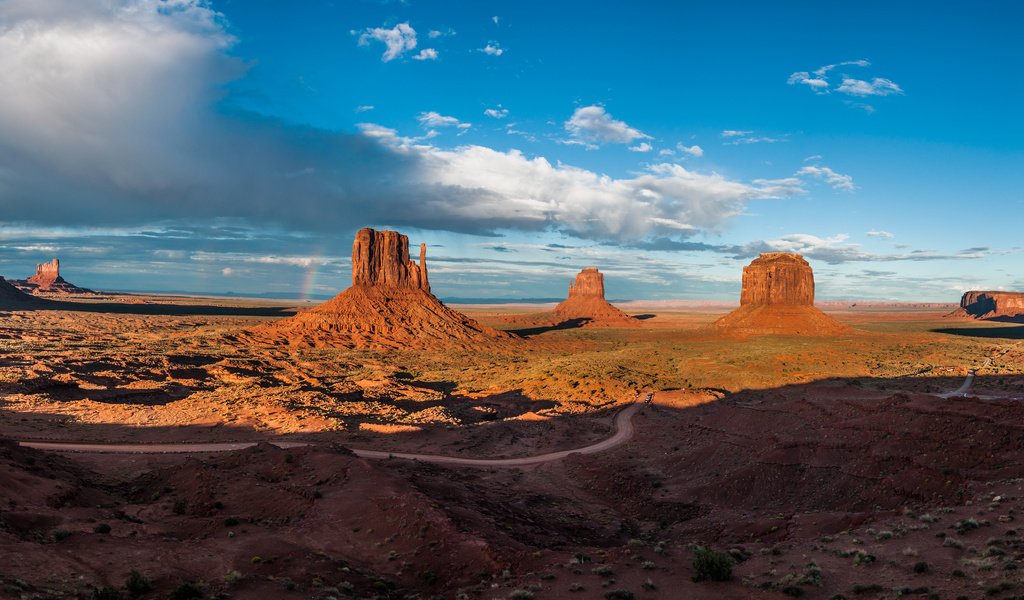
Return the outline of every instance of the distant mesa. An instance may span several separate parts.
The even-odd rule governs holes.
[[[797,254],[775,252],[762,254],[743,269],[741,300],[741,307],[715,321],[712,326],[723,331],[745,335],[831,335],[848,331],[849,329],[814,306],[814,284],[813,271],[805,259]]]
[[[596,268],[592,267],[584,269],[578,273],[574,281],[570,283],[567,299],[557,305],[554,310],[555,315],[562,321],[567,321],[579,319],[584,321],[585,325],[598,326],[619,326],[634,325],[639,322],[605,300],[604,275]]]
[[[977,319],[1007,319],[1024,318],[1024,293],[1018,292],[992,291],[967,291],[963,295],[960,303],[960,307],[946,316]]]
[[[475,347],[485,343],[512,341],[514,336],[481,325],[474,320],[447,307],[431,293],[426,260],[426,245],[421,243],[419,263],[410,260],[408,237],[394,231],[381,231],[365,228],[356,233],[352,257],[352,286],[325,303],[286,319],[263,326],[255,331],[258,337],[270,337],[272,342],[299,346],[380,349],[419,348],[437,346]]]
[[[53,258],[50,262],[38,264],[34,275],[24,280],[15,280],[10,282],[22,291],[30,294],[49,295],[95,295],[94,291],[74,285],[63,279],[60,274],[60,264],[58,258]]]

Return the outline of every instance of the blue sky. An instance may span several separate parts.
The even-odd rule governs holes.
[[[1024,289],[1018,224],[1024,210],[1024,121],[1019,114],[1023,46],[1016,37],[1024,9],[1019,3],[832,3],[686,2],[305,2],[160,0],[0,0],[0,88],[12,91],[0,98],[0,275],[21,278],[52,255],[61,257],[67,279],[94,288],[329,295],[347,286],[352,233],[361,226],[394,227],[427,244],[434,292],[451,297],[559,297],[577,269],[596,265],[606,272],[609,295],[618,298],[736,299],[742,266],[763,250],[801,251],[816,270],[819,299],[954,301],[965,288]]]

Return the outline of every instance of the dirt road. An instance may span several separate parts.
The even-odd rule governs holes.
[[[619,411],[614,418],[614,432],[610,437],[582,448],[553,452],[533,456],[503,459],[477,459],[460,457],[357,449],[350,449],[358,456],[371,459],[399,458],[446,465],[480,467],[525,467],[560,460],[572,454],[593,454],[613,448],[630,440],[635,435],[631,417],[641,408],[641,404],[633,404]],[[50,451],[85,453],[199,453],[235,451],[255,446],[256,442],[218,443],[140,444],[102,444],[63,442],[42,442],[20,441],[21,446]],[[303,442],[283,442],[270,441],[274,445],[284,449],[309,445]]]

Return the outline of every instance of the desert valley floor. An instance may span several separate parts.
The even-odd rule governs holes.
[[[413,347],[391,351],[311,348],[253,342],[249,332],[294,311],[283,303],[184,297],[135,297],[132,302],[100,297],[0,315],[0,597],[21,598],[774,598],[1003,598],[1024,596],[1024,531],[1015,519],[1024,507],[1024,324],[944,319],[952,306],[821,305],[850,330],[834,335],[733,337],[706,326],[733,307],[702,303],[619,304],[639,321],[629,327],[579,328],[522,325],[536,306],[458,306],[481,324],[519,334],[504,342],[470,348]],[[527,466],[445,466],[421,460],[361,458],[350,449],[485,459],[525,457],[588,446],[615,434],[613,420],[641,391],[655,397],[631,416],[632,437],[606,450]],[[144,445],[272,441],[228,452],[46,452],[17,442],[60,442]],[[693,581],[698,546],[729,555],[734,564],[731,581]],[[952,396],[973,368],[979,371],[965,397]]]

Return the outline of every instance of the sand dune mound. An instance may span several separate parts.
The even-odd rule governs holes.
[[[60,274],[60,264],[58,259],[54,258],[50,262],[38,264],[34,275],[24,280],[15,280],[10,283],[22,291],[31,294],[56,295],[92,295],[97,293],[92,290],[79,287],[66,281]]]
[[[800,255],[785,253],[764,253],[744,268],[740,307],[714,322],[713,327],[725,332],[743,335],[831,335],[845,332],[849,329],[814,306],[814,281],[812,268]]]
[[[1018,292],[990,291],[981,291],[973,290],[964,293],[960,303],[960,307],[946,316],[956,318],[981,319],[994,319],[1024,317],[1024,293]]]
[[[42,301],[30,295],[23,292],[2,277],[0,277],[0,310],[16,310],[20,308],[28,308],[41,303]]]
[[[419,264],[409,259],[407,236],[391,231],[376,231],[366,228],[357,233],[353,248],[353,285],[328,302],[284,320],[260,328],[254,333],[272,342],[299,346],[389,349],[431,347],[435,345],[471,347],[481,344],[514,340],[513,336],[481,325],[472,319],[447,307],[431,293],[428,277],[425,245],[421,243]]]

